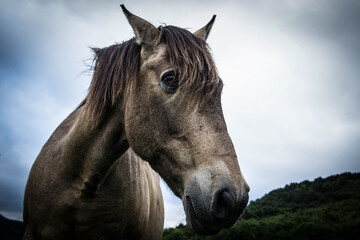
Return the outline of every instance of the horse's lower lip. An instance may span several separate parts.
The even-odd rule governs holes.
[[[186,210],[189,215],[190,219],[191,222],[189,223],[190,227],[195,233],[200,234],[206,235],[215,234],[219,232],[220,230],[221,229],[217,230],[210,229],[205,226],[205,224],[202,224],[198,216],[197,215],[192,203],[191,198],[188,196],[186,196]]]

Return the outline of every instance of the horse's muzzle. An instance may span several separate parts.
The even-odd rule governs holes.
[[[221,229],[233,226],[239,218],[247,204],[249,199],[248,194],[249,188],[246,183],[242,184],[237,188],[233,185],[229,184],[229,181],[218,184],[202,184],[198,182],[191,181],[186,187],[185,192],[184,201],[183,201],[186,214],[187,223],[192,230],[196,233],[206,235],[218,233]],[[219,185],[216,189],[208,188],[208,186],[212,186],[214,185]]]

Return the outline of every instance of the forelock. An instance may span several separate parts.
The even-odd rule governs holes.
[[[221,80],[218,75],[217,70],[208,46],[204,40],[197,37],[187,30],[173,26],[165,26],[163,27],[159,27],[161,33],[158,43],[165,43],[168,49],[168,55],[170,62],[174,67],[178,73],[179,77],[179,89],[190,102],[196,102],[200,103],[204,101],[215,92],[221,91],[223,85]]]

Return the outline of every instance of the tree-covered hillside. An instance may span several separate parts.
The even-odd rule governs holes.
[[[236,239],[244,239],[248,240],[255,239],[320,239],[360,239],[360,173],[345,173],[343,174],[329,177],[324,179],[318,178],[313,181],[304,181],[300,183],[293,183],[280,189],[273,190],[260,199],[250,202],[241,219],[237,222],[233,228],[224,230],[214,236],[203,236],[192,234],[188,228],[182,225],[176,228],[172,228],[164,230],[163,240],[174,240],[193,239],[202,240],[225,239],[229,240]]]

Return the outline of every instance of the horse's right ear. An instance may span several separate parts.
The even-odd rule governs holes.
[[[212,19],[202,28],[198,30],[195,33],[194,31],[194,35],[204,40],[205,42],[207,38],[215,21],[216,15],[213,15]]]
[[[150,45],[154,45],[154,44],[157,40],[160,33],[160,32],[157,28],[147,21],[133,14],[129,11],[127,10],[123,4],[120,4],[121,7],[130,24],[134,31],[136,40],[137,40],[138,44]]]

